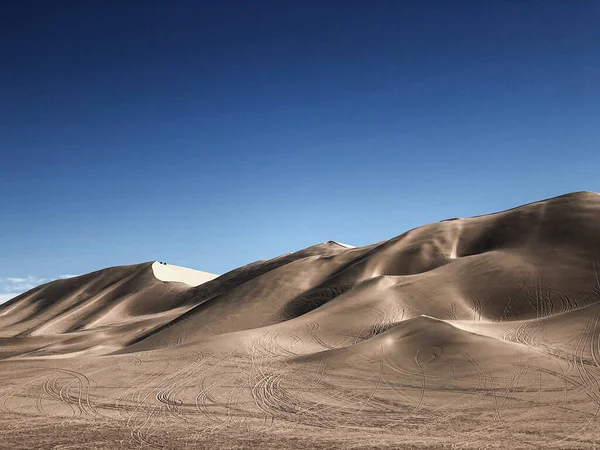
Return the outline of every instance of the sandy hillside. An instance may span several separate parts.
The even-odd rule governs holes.
[[[419,227],[389,240],[359,248],[331,241],[265,261],[258,261],[220,276],[156,262],[112,268],[40,286],[0,306],[0,423],[6,448],[419,448],[598,448],[600,395],[600,194],[584,192],[566,195],[483,216],[448,220]]]

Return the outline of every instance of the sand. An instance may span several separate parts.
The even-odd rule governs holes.
[[[598,448],[600,397],[600,193],[578,192],[483,216],[447,220],[415,228],[387,241],[357,248],[332,240],[266,261],[258,261],[220,276],[155,262],[112,268],[40,286],[0,306],[0,423],[6,448],[591,448]]]
[[[179,282],[195,287],[214,279],[218,277],[218,275],[187,268],[156,261],[152,265],[152,270],[155,277],[164,282]]]

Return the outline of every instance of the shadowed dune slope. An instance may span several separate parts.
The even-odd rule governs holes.
[[[178,295],[190,289],[189,285],[179,282],[162,282],[155,277],[151,262],[136,265],[113,267],[81,276],[51,282],[35,288],[0,306],[0,343],[0,353],[14,355],[21,347],[29,353],[37,349],[53,353],[61,353],[86,350],[102,344],[104,351],[120,347],[141,333],[157,327],[183,313],[193,305],[186,303],[186,297]],[[209,279],[215,275],[205,274]]]

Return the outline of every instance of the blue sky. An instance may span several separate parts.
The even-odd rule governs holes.
[[[446,218],[482,214],[573,191],[600,191],[599,163],[600,111],[600,3],[591,1],[513,0],[434,1],[202,2],[193,1],[95,2],[26,0],[3,3],[0,30],[0,300],[44,281],[116,265],[159,260],[217,273],[331,239],[360,246],[393,237],[413,227]]]

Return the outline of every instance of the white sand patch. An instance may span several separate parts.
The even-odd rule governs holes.
[[[333,243],[341,246],[347,248],[355,248],[357,247],[347,244],[336,241],[330,241],[328,242]]]
[[[155,261],[152,266],[154,276],[158,279],[165,282],[179,282],[187,284],[191,286],[197,286],[219,277],[219,275],[209,273],[187,268],[174,265],[159,263],[161,262]]]

